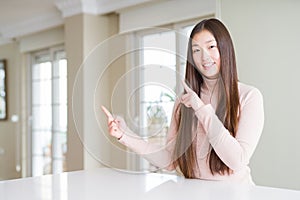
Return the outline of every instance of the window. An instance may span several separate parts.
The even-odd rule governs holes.
[[[139,130],[143,130],[141,136],[153,143],[156,143],[162,145],[166,143],[166,137],[170,122],[174,103],[176,98],[176,94],[180,89],[180,79],[183,79],[185,70],[187,44],[189,35],[194,25],[183,24],[177,25],[170,29],[159,29],[152,31],[139,32],[140,36],[137,42],[143,51],[140,53],[139,64],[141,67],[139,78],[139,85],[141,89],[139,97],[139,111],[140,127],[148,127]],[[158,170],[148,162],[141,157],[137,165],[140,170]]]
[[[32,175],[35,176],[53,173],[59,173],[65,171],[65,156],[67,149],[67,78],[67,62],[65,58],[65,52],[61,49],[52,49],[43,52],[39,52],[33,55],[33,64],[31,70],[31,90],[32,94],[31,103],[32,120],[31,129],[31,141],[32,147],[31,151],[32,157]]]

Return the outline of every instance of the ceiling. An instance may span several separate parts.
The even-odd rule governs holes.
[[[99,15],[118,11],[129,7],[148,2],[154,0],[0,0],[0,45],[8,43],[12,41],[16,38],[63,24],[63,18],[80,13],[86,13]]]

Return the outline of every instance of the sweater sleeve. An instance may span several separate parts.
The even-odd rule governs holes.
[[[133,151],[149,161],[152,164],[160,168],[168,169],[171,170],[173,169],[172,164],[173,164],[172,155],[176,140],[176,131],[177,123],[175,111],[178,105],[179,105],[179,101],[176,101],[173,110],[172,118],[171,121],[170,126],[168,130],[167,137],[167,141],[165,145],[161,146],[150,142],[137,135],[137,134],[132,132],[128,133],[125,133],[119,141],[121,143],[126,146]]]
[[[196,116],[202,124],[207,134],[210,143],[219,157],[230,169],[234,170],[238,170],[242,167],[249,164],[249,161],[257,145],[263,129],[264,119],[263,98],[259,90],[253,87],[244,97],[242,97],[239,121],[236,137],[231,136],[229,132],[218,118],[216,115],[214,110],[210,104],[204,106],[196,112]]]

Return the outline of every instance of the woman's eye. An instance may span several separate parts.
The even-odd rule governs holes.
[[[211,45],[209,48],[211,49],[217,47],[215,45]]]
[[[199,49],[195,49],[194,48],[193,53],[199,52],[201,50]]]

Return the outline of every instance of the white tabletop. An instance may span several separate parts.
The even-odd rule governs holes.
[[[191,200],[195,199],[200,200],[212,200],[210,199],[225,200],[229,199],[232,200],[265,200],[269,199],[274,200],[300,200],[300,191],[291,190],[256,186],[248,186],[233,184],[234,183],[186,179],[172,175],[150,173],[144,174],[136,174],[118,171],[106,168],[101,168],[89,171],[83,171],[69,172],[56,175],[49,175],[38,177],[19,179],[0,182],[0,200],[10,199],[47,200],[53,199],[58,200],[63,199],[74,200],[113,199],[132,200],[136,199],[169,200],[174,200],[178,199],[183,200]]]

